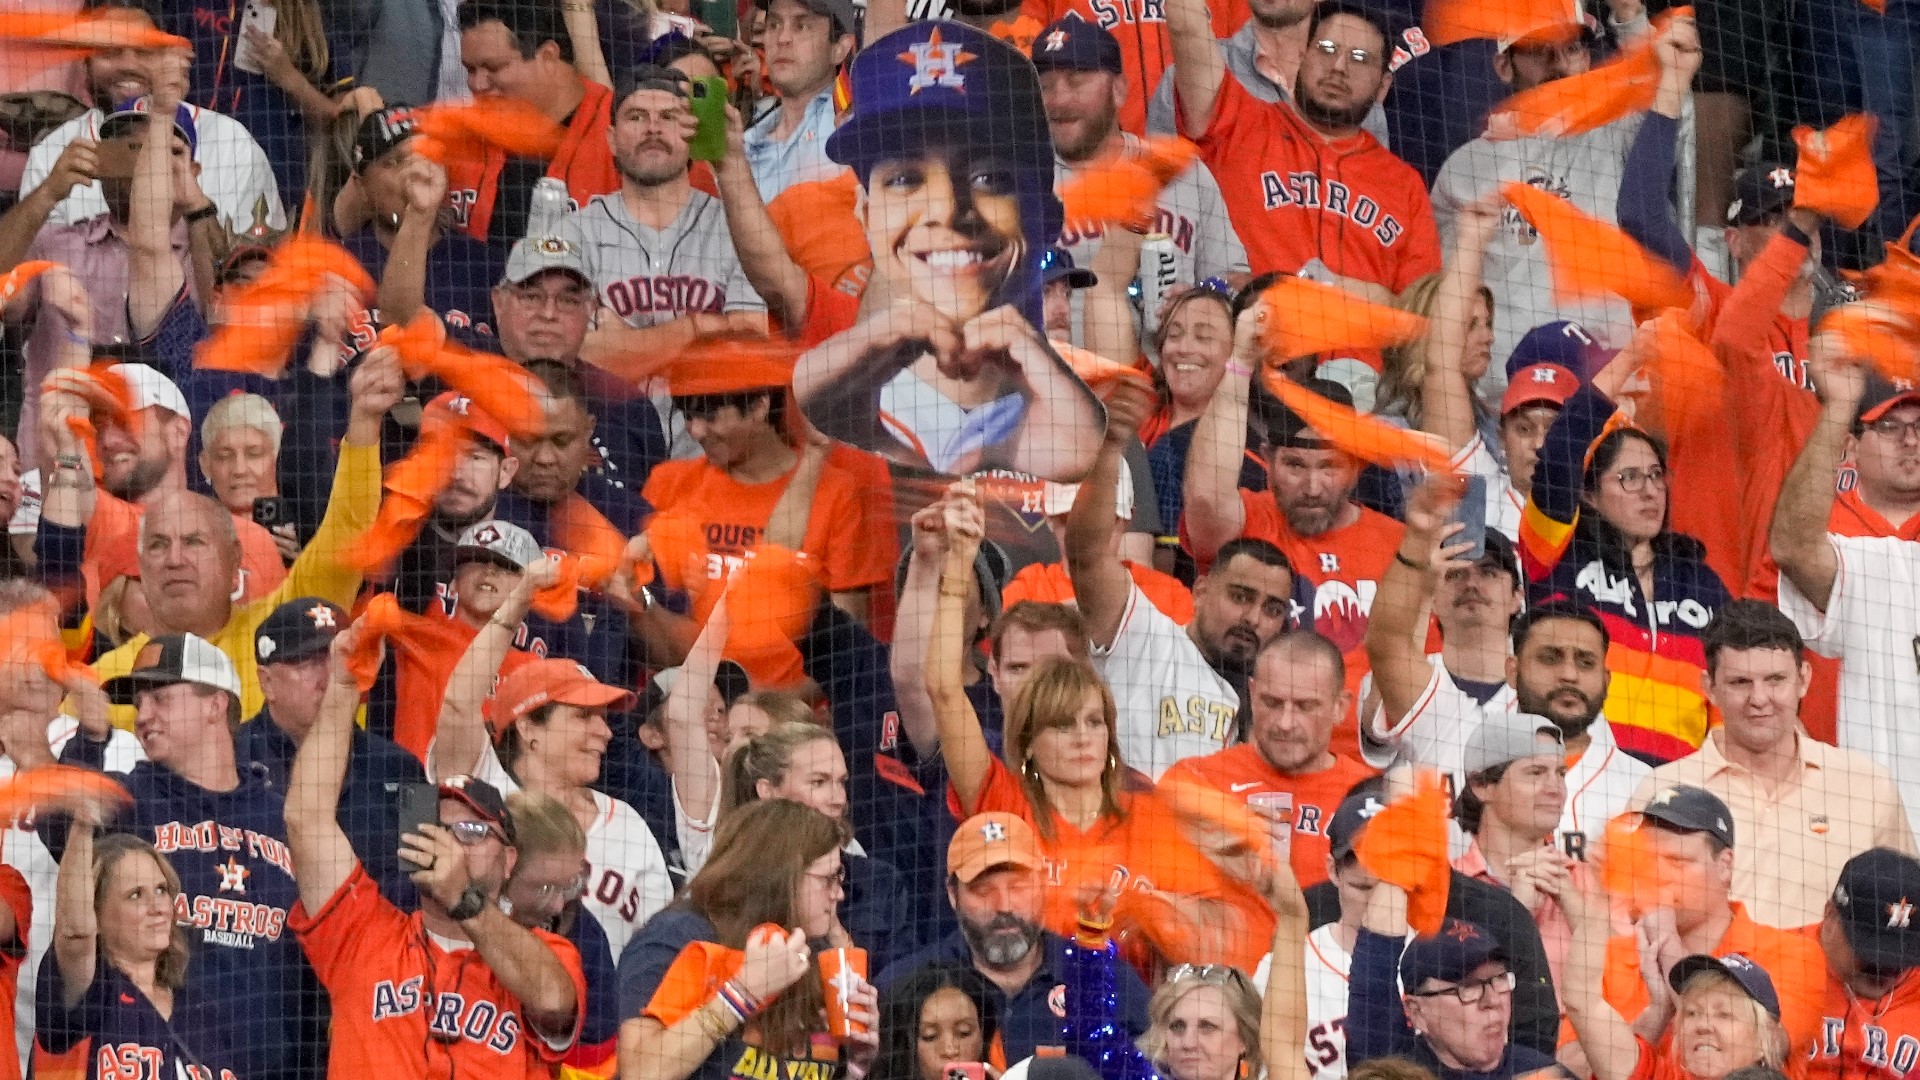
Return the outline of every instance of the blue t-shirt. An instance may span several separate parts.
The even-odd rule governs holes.
[[[57,957],[50,949],[37,972],[35,1017],[36,1027],[34,1072],[41,1076],[67,1076],[89,1080],[120,1080],[127,1076],[168,1080],[177,1076],[199,1075],[211,1080],[232,1080],[238,1067],[225,1029],[238,1004],[204,992],[205,983],[195,977],[190,965],[187,983],[175,992],[171,1018],[163,1018],[144,992],[100,954],[96,955],[94,975],[81,999],[71,1008],[65,1006]],[[186,1072],[197,1065],[204,1073]]]
[[[504,277],[504,263],[500,255],[484,243],[460,232],[442,232],[428,250],[422,302],[456,331],[466,331],[475,336],[493,337],[492,289]],[[339,241],[377,282],[383,275],[389,254],[369,225]],[[355,347],[364,348],[368,343],[354,341]]]

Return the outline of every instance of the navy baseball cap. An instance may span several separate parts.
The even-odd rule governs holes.
[[[1677,994],[1690,978],[1704,971],[1717,971],[1734,980],[1748,996],[1761,1005],[1777,1020],[1781,1017],[1780,1002],[1771,978],[1765,969],[1743,954],[1731,953],[1723,957],[1700,954],[1685,957],[1674,965],[1667,980]]]
[[[1920,390],[1906,382],[1896,383],[1887,379],[1876,371],[1868,369],[1860,402],[1856,410],[1856,424],[1862,426],[1876,422],[1897,406],[1910,402],[1920,401]]]
[[[1367,822],[1387,806],[1378,792],[1369,790],[1349,795],[1338,807],[1326,829],[1331,854],[1337,863],[1352,853]]]
[[[1064,278],[1071,289],[1089,288],[1098,284],[1098,277],[1089,269],[1077,267],[1070,252],[1062,247],[1054,247],[1042,256],[1040,266],[1042,281],[1047,285]]]
[[[1535,326],[1525,334],[1515,346],[1505,363],[1505,371],[1510,382],[1527,368],[1543,364],[1556,365],[1572,373],[1580,380],[1589,380],[1611,356],[1611,351],[1597,344],[1590,333],[1577,323],[1565,319]]]
[[[328,653],[335,637],[349,625],[351,618],[338,606],[321,598],[309,596],[288,601],[275,608],[256,629],[255,650],[257,663],[262,665],[293,662]]]
[[[1791,207],[1795,194],[1795,172],[1789,165],[1775,161],[1764,161],[1738,171],[1734,178],[1734,198],[1728,205],[1727,221],[1730,226],[1747,226],[1758,224],[1771,215]]]
[[[1920,903],[1920,859],[1882,846],[1859,853],[1849,860],[1841,871],[1831,897],[1845,937],[1862,967],[1889,974],[1920,966],[1920,918],[1916,918],[1916,903]]]
[[[1474,923],[1448,917],[1438,935],[1413,939],[1403,952],[1399,967],[1402,985],[1407,993],[1418,993],[1427,978],[1457,984],[1468,978],[1474,970],[1489,962],[1507,963],[1506,953],[1489,933]]]
[[[99,135],[100,140],[114,139],[129,133],[136,123],[149,112],[151,99],[147,96],[124,102],[114,108],[111,114],[100,124]],[[186,141],[190,156],[197,158],[197,128],[191,108],[182,102],[175,109],[174,128]]]
[[[1729,848],[1733,847],[1735,838],[1731,816],[1724,802],[1706,789],[1684,784],[1670,784],[1660,789],[1640,812],[1643,819],[1654,821],[1681,832],[1705,832]]]
[[[1034,68],[1041,73],[1052,70],[1103,71],[1115,75],[1123,74],[1122,50],[1117,38],[1107,30],[1078,16],[1070,14],[1048,25],[1034,39],[1031,58]]]

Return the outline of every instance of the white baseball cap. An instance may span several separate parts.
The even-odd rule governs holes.
[[[106,681],[102,688],[114,704],[133,705],[138,691],[183,683],[190,683],[225,691],[237,698],[241,696],[241,687],[234,664],[220,649],[208,641],[190,633],[153,638],[137,653],[132,670],[126,674]]]
[[[1061,516],[1070,512],[1075,502],[1080,487],[1079,483],[1065,484],[1048,481],[1043,485],[1042,510],[1044,515],[1050,517]],[[1133,516],[1134,488],[1131,469],[1124,457],[1120,462],[1115,497],[1115,510],[1117,519],[1130,521]]]
[[[511,570],[521,571],[544,556],[544,551],[532,535],[520,526],[501,520],[485,520],[468,527],[457,540],[455,546],[455,565],[475,560],[490,561]]]
[[[134,410],[142,410],[152,407],[162,408],[191,420],[190,410],[184,395],[173,381],[156,369],[144,364],[134,363],[119,363],[108,369],[125,379],[129,387]]]

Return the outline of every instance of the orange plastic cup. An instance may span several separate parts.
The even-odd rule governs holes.
[[[868,1030],[867,1025],[853,1021],[848,1013],[851,995],[868,975],[868,956],[866,950],[855,947],[824,949],[817,954],[819,975],[826,1008],[829,1034],[841,1040]]]

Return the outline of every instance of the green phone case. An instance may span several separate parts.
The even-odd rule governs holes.
[[[698,127],[689,145],[691,159],[713,162],[724,158],[727,147],[726,119],[727,87],[725,80],[715,75],[693,81],[691,92],[690,108],[698,121]]]

